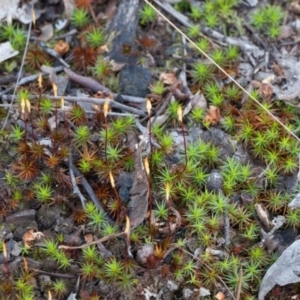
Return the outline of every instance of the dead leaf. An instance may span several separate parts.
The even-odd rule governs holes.
[[[256,212],[260,222],[269,230],[274,226],[272,225],[269,213],[265,207],[261,204],[258,204],[258,203],[254,205]]]
[[[75,7],[75,3],[74,0],[63,0],[65,8],[65,13],[67,18],[69,19],[72,14]]]
[[[54,32],[54,29],[52,24],[50,23],[45,25],[44,25],[38,29],[42,30],[41,31],[41,33],[38,39],[45,42],[49,41],[53,36]]]
[[[196,95],[192,97],[191,101],[186,105],[183,112],[183,116],[187,115],[192,109],[197,108],[201,108],[204,110],[208,109],[207,108],[207,102],[203,94],[199,94],[197,93]]]
[[[69,53],[70,45],[68,43],[63,41],[64,40],[59,40],[57,44],[55,45],[54,50],[60,54],[61,55],[63,55],[67,53],[68,51]]]
[[[35,232],[33,231],[35,230],[31,229],[24,234],[22,238],[23,242],[26,247],[30,247],[32,242],[39,239],[45,235],[43,233],[38,231],[39,232]]]
[[[120,71],[123,67],[124,67],[125,63],[119,63],[113,60],[109,62],[110,68],[111,71],[116,72]],[[107,48],[106,44],[105,47]]]
[[[161,114],[163,115],[159,115],[156,119],[155,122],[153,122],[155,118],[156,117],[152,117],[151,119],[151,123],[154,127],[154,123],[157,126],[161,126],[167,121],[169,117],[168,114]]]
[[[170,223],[160,221],[158,218],[155,218],[155,214],[153,210],[151,214],[150,224],[160,232],[160,233],[165,234],[174,233],[175,230],[181,226],[181,217],[180,213],[175,209],[176,208],[170,207],[170,212],[169,217]]]
[[[263,82],[260,87],[259,91],[259,95],[266,101],[269,101],[271,98],[273,94],[273,89],[271,85],[267,83],[265,83]]]
[[[109,52],[108,46],[105,44],[106,45],[99,46],[97,49],[97,54],[101,54],[99,55],[104,54],[105,54]]]
[[[115,0],[111,0],[107,3],[109,4],[106,6],[105,14],[104,14],[108,22],[109,21],[113,18],[113,17],[115,14],[117,10],[117,4]],[[99,17],[98,15],[97,18]]]
[[[131,229],[136,227],[143,222],[146,216],[147,211],[148,207],[148,197],[149,195],[147,177],[144,168],[142,160],[142,150],[139,146],[136,151],[134,156],[135,164],[135,170],[133,176],[133,185],[130,191],[131,199],[129,203],[129,217],[131,225]]]
[[[215,125],[220,121],[221,117],[219,108],[215,106],[210,106],[207,114],[204,119],[204,123],[208,123],[210,125]]]
[[[167,73],[163,72],[163,74],[162,72],[159,78],[159,80],[165,84],[166,85],[170,85],[174,84],[177,80],[177,78],[176,78],[174,73]]]
[[[269,268],[264,277],[261,284],[258,297],[258,300],[264,300],[266,295],[270,292],[275,285],[283,286],[289,284],[300,282],[300,250],[299,252],[300,244],[300,240],[297,240],[286,249],[273,265]]]
[[[300,14],[300,5],[299,1],[292,1],[294,2],[290,3],[290,6],[289,11],[290,9],[293,13],[297,14]]]
[[[87,243],[91,243],[93,240],[93,235],[91,234],[85,234],[84,237],[85,242]]]
[[[9,59],[10,58],[15,56],[18,55],[19,52],[13,49],[10,43],[11,42],[5,42],[0,44],[0,63],[4,61]]]
[[[0,3],[0,25],[3,21],[7,21],[8,24],[11,24],[13,19],[16,19],[25,24],[29,24],[32,20],[32,12],[30,3],[26,3],[25,1],[15,0],[1,0]],[[42,12],[41,10],[37,9],[34,10],[35,14],[35,19],[39,18]]]

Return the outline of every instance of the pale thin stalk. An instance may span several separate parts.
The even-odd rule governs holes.
[[[152,4],[147,0],[144,0],[147,4],[153,8],[165,21],[171,25],[174,29],[188,40],[193,46],[199,50],[204,57],[205,57],[214,65],[228,78],[233,82],[248,96],[259,106],[265,111],[278,123],[291,135],[299,142],[300,142],[300,138],[285,125],[274,115],[267,109],[254,97],[244,88],[229,74],[219,65],[207,54],[200,48],[185,34],[173,23],[163,14]]]
[[[73,246],[61,245],[57,248],[62,249],[68,249],[72,250],[77,249],[82,249],[88,247],[92,245],[96,245],[96,244],[105,242],[110,240],[127,234],[126,233],[124,230],[123,232],[112,234],[109,235],[94,241],[90,242],[87,243],[79,246]]]
[[[32,26],[32,22],[29,23],[28,34],[24,51],[21,64],[20,69],[18,73],[16,84],[14,88],[14,89],[11,102],[8,110],[7,115],[2,126],[1,131],[3,131],[7,124],[11,109],[12,109],[14,101],[14,98],[16,94],[17,88],[18,88],[24,64],[28,49],[29,41],[31,33]]]
[[[236,300],[240,300],[241,292],[242,288],[243,272],[242,268],[240,268],[239,275],[238,289],[237,290]]]

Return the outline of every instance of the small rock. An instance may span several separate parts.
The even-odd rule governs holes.
[[[56,223],[54,230],[57,232],[60,232],[64,234],[69,234],[73,232],[75,226],[74,224],[74,220],[70,218],[66,218],[60,217],[61,218],[57,218]]]
[[[14,222],[13,223],[15,227],[14,234],[14,238],[18,240],[21,240],[26,232],[30,229],[37,229],[38,227],[37,222],[33,220],[28,220],[24,221],[20,220],[22,221]]]
[[[148,261],[148,259],[154,252],[154,248],[153,244],[144,244],[137,252],[137,260],[143,264],[146,265]]]
[[[8,224],[4,223],[5,224],[0,224],[0,240],[3,241],[11,238],[12,237],[13,237],[12,233],[11,228]]]
[[[47,291],[51,285],[51,280],[50,276],[46,275],[39,275],[38,277],[40,284],[41,291]]]
[[[200,289],[200,297],[205,297],[210,295],[211,294],[209,290],[202,287]]]
[[[298,19],[295,20],[295,21],[290,24],[295,28],[296,31],[300,30],[300,20]]]
[[[129,189],[124,186],[123,186],[119,189],[118,193],[119,191],[119,196],[124,203],[128,203],[129,199],[130,201],[130,196]]]
[[[148,86],[150,85],[151,81],[151,74],[149,70],[141,66],[140,66],[133,64],[128,64],[130,65],[126,65],[120,72],[120,75],[119,79],[120,89],[122,94],[134,96],[139,97],[144,97],[147,95],[148,91]]]
[[[281,27],[281,33],[279,39],[286,39],[292,36],[294,33],[292,26],[288,25],[284,25],[282,26]]]
[[[174,282],[170,280],[168,280],[167,284],[167,288],[171,291],[175,291],[179,289],[179,285]]]
[[[132,186],[133,182],[132,178],[132,174],[128,172],[121,172],[118,178],[116,185],[119,189],[119,195],[121,199],[124,203],[127,203],[130,199],[130,192],[129,192]]]
[[[254,7],[258,4],[258,0],[246,0],[246,2],[250,7]]]
[[[271,76],[275,74],[268,72],[260,71],[254,74],[254,80],[259,81],[257,82],[261,82],[267,78],[271,77]]]
[[[188,300],[193,298],[190,297],[192,297],[194,293],[191,289],[187,288],[184,288],[183,291],[183,299]]]
[[[264,244],[266,247],[268,251],[268,253],[272,253],[276,251],[280,254],[291,244],[295,241],[298,233],[297,230],[295,230],[291,228],[287,229],[285,229],[269,236],[264,240]]]
[[[39,228],[44,229],[48,229],[53,225],[63,212],[62,211],[57,205],[51,206],[50,207],[47,205],[42,205],[37,214],[37,219],[39,226]]]
[[[81,234],[83,230],[83,228],[81,225],[80,227],[75,230],[77,231],[75,231],[70,234],[66,234],[64,235],[64,239],[65,243],[71,245],[78,246],[82,244]]]
[[[206,185],[207,189],[213,191],[217,191],[221,189],[223,184],[223,179],[222,175],[219,170],[213,169],[210,174],[207,180],[207,184]]]
[[[240,162],[240,163],[245,164],[249,163],[250,161],[250,157],[249,153],[245,150],[244,146],[239,143],[236,146],[236,151],[233,156],[233,158]]]
[[[240,63],[238,67],[238,71],[241,76],[246,77],[250,79],[252,79],[253,72],[253,68],[250,63]]]
[[[13,241],[13,249],[11,250],[11,254],[14,256],[19,256],[21,254],[22,250],[22,244],[21,240],[20,242],[17,242]]]
[[[133,181],[131,175],[131,173],[127,172],[121,172],[119,175],[118,180],[116,186],[119,187],[126,186],[124,187],[131,188]]]
[[[194,96],[193,97],[191,101],[193,109],[194,108],[200,108],[204,110],[207,109],[207,102],[203,94],[197,94]]]

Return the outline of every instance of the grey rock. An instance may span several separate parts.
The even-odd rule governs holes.
[[[22,244],[21,240],[20,242],[17,242],[13,241],[13,249],[11,250],[11,254],[14,256],[19,256],[21,254],[22,250]]]
[[[118,193],[119,191],[119,196],[121,200],[125,203],[126,203],[130,200],[130,196],[129,189],[124,186],[123,186],[119,189]]]
[[[40,285],[39,285],[41,289],[41,291],[43,291],[47,290],[47,287],[48,289],[50,285],[51,287],[51,280],[50,276],[46,275],[39,275],[38,278]]]
[[[252,79],[253,71],[254,71],[253,68],[250,63],[240,63],[238,67],[238,71],[241,75],[242,76],[247,78]]]
[[[193,298],[190,297],[192,297],[194,293],[191,289],[187,288],[184,288],[183,291],[183,299],[188,300]]]
[[[209,130],[203,131],[201,135],[200,136],[205,142],[209,142],[214,145],[218,147],[220,152],[220,158],[225,161],[228,156],[233,156],[233,155],[237,149],[237,141],[233,140],[231,136],[227,134],[222,130],[218,128],[212,127]]]
[[[251,159],[249,153],[247,152],[242,144],[238,143],[236,146],[236,150],[233,156],[233,158],[240,162],[240,163],[245,164],[249,163]]]
[[[289,284],[300,282],[300,276],[299,278],[300,270],[300,263],[299,254],[300,240],[297,240],[286,249],[284,251],[274,264],[269,268],[261,282],[260,288],[258,296],[258,300],[264,300],[269,291],[276,285],[283,286]]]
[[[213,169],[210,174],[207,180],[206,188],[207,186],[208,190],[215,191],[219,191],[222,187],[223,183],[223,179],[222,175],[219,170]]]
[[[56,220],[56,224],[54,228],[54,229],[56,232],[60,232],[64,234],[69,234],[73,232],[75,226],[74,224],[74,220],[70,218],[65,218],[61,217]]]
[[[254,7],[258,4],[258,0],[246,0],[246,2],[250,7]]]
[[[39,225],[39,228],[46,229],[48,229],[53,225],[63,212],[62,211],[59,207],[55,205],[55,206],[42,205],[37,214],[37,221]]]
[[[132,178],[132,174],[128,172],[121,172],[118,178],[118,180],[116,184],[117,187],[120,187],[125,186],[125,187],[130,189],[132,186],[133,182]]]
[[[148,91],[148,87],[151,82],[151,74],[149,70],[141,66],[135,65],[129,64],[131,65],[126,65],[120,72],[119,82],[120,86],[120,90],[122,94],[134,96],[139,97],[144,97],[147,95]]]
[[[22,221],[22,220],[13,223],[15,227],[14,234],[14,238],[18,240],[21,240],[26,232],[31,229],[37,229],[38,227],[37,222],[33,220],[28,220]]]

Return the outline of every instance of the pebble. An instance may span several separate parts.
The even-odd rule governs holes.
[[[210,174],[207,180],[206,186],[208,190],[213,191],[217,191],[221,189],[223,184],[223,179],[222,175],[219,170],[213,169]]]

